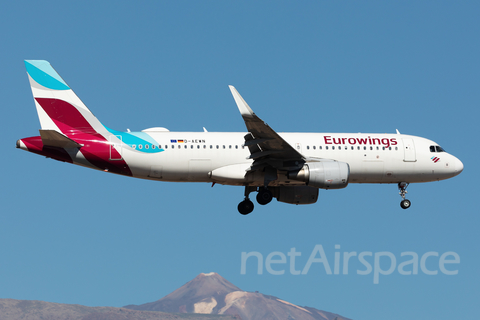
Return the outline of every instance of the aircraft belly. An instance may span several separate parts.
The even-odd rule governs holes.
[[[190,181],[199,181],[201,182],[206,181],[204,182],[210,181],[209,172],[211,172],[212,168],[212,161],[209,159],[190,159],[188,165],[188,173],[187,180]]]
[[[384,165],[384,161],[363,161],[355,165],[350,164],[350,172],[349,183],[382,183],[384,179],[385,174]]]
[[[450,176],[444,176],[441,170],[432,170],[432,169],[429,163],[425,163],[400,161],[371,162],[365,161],[358,165],[354,165],[350,164],[350,183],[392,183],[405,182],[414,183],[434,181],[446,179]]]

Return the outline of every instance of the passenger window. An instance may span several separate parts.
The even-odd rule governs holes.
[[[214,148],[212,147],[214,146],[210,145],[210,149]]]
[[[235,149],[238,149],[238,145],[235,145]]]
[[[328,146],[326,146],[326,150],[328,150]]]
[[[322,150],[322,146],[319,146],[319,149]]]
[[[310,149],[308,145],[307,148],[308,151]]]
[[[316,146],[313,146],[313,150],[316,150]]]
[[[149,145],[147,145],[149,144],[145,145],[145,149],[149,149]]]
[[[135,149],[136,149],[136,145],[132,145],[132,148]]]
[[[138,148],[141,149],[144,147],[141,145],[139,145]]]

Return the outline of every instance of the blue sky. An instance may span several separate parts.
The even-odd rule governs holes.
[[[202,272],[214,271],[244,290],[274,295],[293,303],[334,312],[354,319],[471,318],[479,314],[480,275],[479,220],[477,200],[479,169],[474,163],[480,154],[476,145],[479,110],[480,5],[473,1],[452,2],[440,1],[182,1],[106,2],[16,1],[3,4],[0,16],[2,51],[3,138],[1,163],[3,168],[0,223],[0,298],[24,299],[98,306],[121,306],[158,300]],[[256,113],[278,132],[400,132],[430,138],[463,161],[465,169],[461,175],[445,182],[409,185],[411,208],[405,211],[399,207],[400,198],[395,185],[350,185],[344,190],[321,191],[316,205],[296,206],[274,202],[245,217],[238,214],[236,207],[243,197],[243,188],[203,184],[167,183],[136,180],[61,163],[15,149],[16,139],[38,135],[39,124],[25,71],[23,59],[47,59],[101,121],[114,130],[139,130],[160,125],[174,131],[242,131],[246,130],[227,85],[234,85]],[[373,284],[373,273],[363,276],[354,271],[364,267],[354,259],[348,275],[327,275],[320,263],[314,264],[306,275],[292,275],[287,264],[273,267],[286,270],[285,275],[257,274],[255,263],[249,260],[246,274],[240,274],[242,252],[260,252],[265,259],[272,251],[286,254],[293,248],[303,254],[295,260],[301,270],[316,245],[322,245],[333,270],[334,252],[390,252],[397,258],[397,265],[406,259],[400,253],[456,252],[461,262],[447,267],[459,270],[458,275],[402,275],[396,271]],[[429,257],[426,267],[438,270],[439,257]]]

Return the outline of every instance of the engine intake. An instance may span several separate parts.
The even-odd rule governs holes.
[[[309,186],[324,189],[338,189],[345,188],[348,184],[350,169],[348,163],[330,160],[324,160],[322,161],[305,163],[303,167],[300,170],[288,172],[287,177],[291,179],[304,182]]]

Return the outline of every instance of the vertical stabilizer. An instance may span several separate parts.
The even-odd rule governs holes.
[[[71,89],[61,77],[53,68],[48,61],[42,60],[26,60],[25,63],[41,126],[42,130],[55,130],[69,136],[76,133],[95,133],[106,132],[105,128]]]

